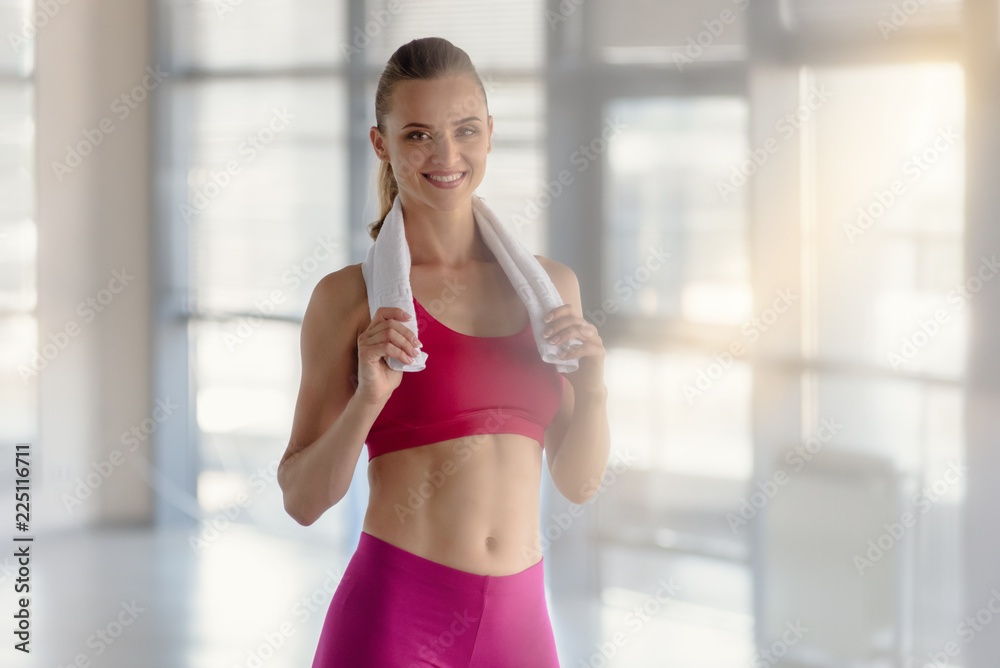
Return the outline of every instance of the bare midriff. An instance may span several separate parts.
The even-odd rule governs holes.
[[[450,567],[482,575],[506,575],[521,572],[541,559],[539,531],[539,491],[543,454],[538,441],[521,434],[478,434],[386,453],[372,459],[368,466],[370,493],[368,506],[362,527],[365,532],[412,553]]]

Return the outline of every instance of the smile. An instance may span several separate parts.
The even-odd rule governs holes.
[[[458,172],[447,175],[439,175],[423,174],[424,177],[438,188],[448,188],[455,187],[463,182],[466,172]]]

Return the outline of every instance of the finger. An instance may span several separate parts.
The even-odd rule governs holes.
[[[582,341],[592,338],[596,335],[596,327],[586,322],[580,323],[578,321],[562,324],[558,324],[551,327],[551,332],[545,335],[550,342],[555,343],[562,341],[567,341],[576,338]]]
[[[389,354],[395,356],[397,351],[415,358],[418,353],[419,342],[416,336],[401,323],[392,321],[388,321],[372,332],[372,337],[369,344],[378,348],[381,354]],[[390,345],[392,348],[385,347]]]
[[[405,347],[388,340],[370,344],[369,359],[377,363],[381,361],[386,357],[392,357],[405,364],[411,364],[415,358],[408,353]]]
[[[581,357],[591,353],[587,351],[592,351],[592,347],[585,344],[581,344],[572,347],[566,350],[562,350],[557,353],[557,357],[561,359],[569,359]]]
[[[387,343],[385,347],[386,355],[390,356],[405,364],[411,364],[415,361],[415,357],[410,355],[403,349],[391,343]]]
[[[406,310],[401,308],[384,306],[377,309],[372,319],[372,323],[373,325],[383,321],[392,320],[404,321],[412,319],[412,317]]]
[[[420,341],[410,328],[397,320],[385,320],[385,331],[392,332],[391,337],[393,341],[400,341],[416,348],[420,347]]]
[[[405,318],[410,315],[404,310],[390,307],[383,307],[378,310],[369,327],[370,332],[375,333],[387,329],[399,332],[415,347],[419,347],[421,344],[415,333],[404,323],[400,321],[400,317]]]
[[[402,324],[397,322],[387,322],[385,330],[387,340],[414,357],[418,354],[417,349],[420,345],[416,335]]]
[[[561,316],[569,313],[569,304],[564,304],[559,306],[558,306],[548,312],[545,317],[545,322],[551,323]]]

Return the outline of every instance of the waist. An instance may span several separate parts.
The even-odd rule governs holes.
[[[544,587],[543,560],[539,561],[519,571],[501,574],[482,574],[454,568],[420,556],[362,530],[355,556],[365,561],[365,567],[377,570],[381,579],[389,577],[387,571],[395,570],[407,573],[409,577],[418,577],[439,587],[448,587],[486,593],[517,593],[532,582],[540,588]]]
[[[516,573],[540,561],[539,494],[542,459],[538,442],[520,434],[482,434],[391,452],[376,458],[369,463],[369,502],[363,525],[364,531],[412,553],[450,567],[475,573],[497,575]]]

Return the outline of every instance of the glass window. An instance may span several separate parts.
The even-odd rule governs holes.
[[[180,152],[187,164],[175,165],[186,173],[187,197],[176,206],[177,224],[187,224],[191,240],[190,282],[194,287],[195,310],[208,313],[228,312],[301,316],[315,283],[324,275],[347,264],[346,201],[345,94],[341,79],[277,79],[262,80],[226,79],[186,84],[175,89],[173,104]]]
[[[545,11],[542,0],[505,0],[501,2],[471,3],[458,0],[431,0],[409,3],[398,0],[366,0],[366,24],[351,30],[351,46],[362,51],[368,62],[380,70],[396,48],[413,39],[428,36],[437,36],[448,40],[466,51],[481,74],[490,69],[538,70],[544,56]]]
[[[962,0],[915,0],[911,2],[887,2],[883,0],[791,0],[782,18],[796,31],[816,33],[838,33],[851,36],[852,40],[867,39],[886,41],[895,35],[908,32],[942,29],[953,31],[961,22]]]
[[[671,63],[683,72],[688,65],[718,61],[738,61],[745,58],[745,37],[746,9],[751,0],[703,0],[699,2],[662,2],[658,0],[602,0],[593,3],[592,32],[591,43],[596,45],[601,60],[611,63]],[[565,23],[573,3],[562,3],[549,19],[550,24],[557,27]]]
[[[618,99],[608,104],[606,117],[623,127],[608,143],[607,158],[605,229],[605,298],[612,299],[623,314],[708,323],[737,325],[750,316],[750,296],[745,189],[727,190],[724,185],[747,151],[747,107],[745,99],[734,97]],[[659,248],[670,254],[668,261],[651,263]]]
[[[217,1],[213,0],[165,0],[169,6],[171,57],[176,69],[239,69],[262,70],[293,67],[328,65],[341,59],[345,41],[346,3],[327,0],[286,0],[282,2],[262,0]]]
[[[964,91],[962,70],[955,64],[925,64],[856,68],[823,68],[816,72],[815,85],[831,94],[815,117],[817,312],[817,355],[824,360],[848,363],[870,364],[895,371],[934,374],[957,378],[963,371],[967,325],[965,303],[975,295],[977,266],[963,267],[964,169]]]

